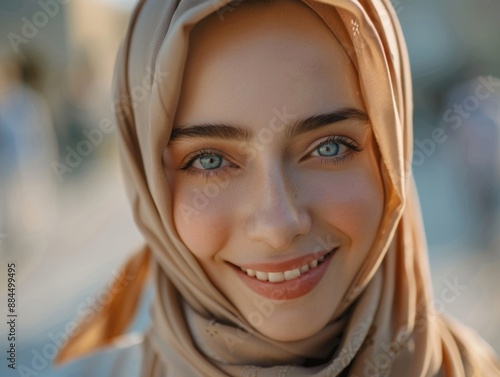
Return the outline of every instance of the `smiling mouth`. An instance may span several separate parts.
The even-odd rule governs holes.
[[[316,268],[320,265],[332,255],[337,249],[335,249],[318,258],[295,269],[289,270],[282,272],[269,272],[259,271],[247,268],[239,267],[241,271],[245,272],[248,276],[264,282],[265,281],[272,283],[277,283],[292,280],[297,278],[303,275]]]

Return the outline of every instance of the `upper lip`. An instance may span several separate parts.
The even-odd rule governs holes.
[[[231,263],[237,266],[247,269],[251,269],[256,271],[269,272],[283,272],[296,269],[307,264],[312,261],[321,257],[338,248],[339,247],[334,248],[329,250],[314,252],[297,257],[286,261],[280,262],[269,262],[247,263],[241,264]]]

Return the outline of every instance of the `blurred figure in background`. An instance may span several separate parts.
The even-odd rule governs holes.
[[[465,194],[467,222],[466,238],[470,244],[480,249],[497,249],[494,241],[499,229],[500,183],[500,121],[499,117],[500,99],[500,90],[495,90],[496,86],[487,86],[488,80],[495,82],[500,79],[482,77],[460,83],[451,88],[446,95],[444,103],[446,111],[443,111],[445,123],[445,133],[450,136],[450,153],[453,157],[457,168],[452,170],[455,177],[455,182],[462,182],[465,187],[461,188]]]
[[[7,51],[0,51],[0,241],[1,259],[22,262],[24,275],[38,266],[44,250],[47,236],[53,225],[56,214],[55,192],[56,188],[54,175],[51,169],[51,162],[57,158],[57,144],[49,110],[44,98],[30,86],[23,73],[35,68]]]

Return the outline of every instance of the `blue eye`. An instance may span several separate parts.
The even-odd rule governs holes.
[[[194,166],[195,167],[204,169],[208,170],[211,169],[215,169],[219,168],[222,164],[222,160],[221,156],[212,154],[213,155],[204,155],[198,158],[199,163],[197,164],[196,164],[196,160],[194,161],[192,166],[194,165],[200,165],[200,167]]]
[[[316,147],[310,155],[314,157],[320,157],[320,162],[323,164],[332,164],[336,165],[347,160],[348,158],[352,158],[356,152],[359,152],[363,149],[351,139],[345,136],[331,136],[316,146]]]
[[[227,159],[221,154],[216,151],[210,150],[202,150],[197,152],[193,155],[189,157],[189,161],[183,166],[178,169],[182,170],[186,170],[188,172],[194,172],[199,171],[206,174],[217,173],[218,171],[230,166],[231,165]],[[194,170],[189,169],[194,167]]]
[[[323,156],[336,156],[339,152],[340,148],[340,144],[330,141],[325,144],[323,144],[319,147],[316,149],[322,157]]]

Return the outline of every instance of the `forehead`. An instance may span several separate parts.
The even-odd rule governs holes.
[[[225,14],[222,22],[215,13],[203,20],[194,27],[190,35],[190,43],[179,104],[174,124],[207,121],[241,122],[242,117],[263,125],[272,118],[276,110],[286,106],[298,115],[310,116],[314,113],[325,112],[347,107],[364,108],[360,94],[357,74],[349,58],[334,35],[317,14],[306,6],[287,1],[279,1],[273,4],[264,6],[243,6]]]

